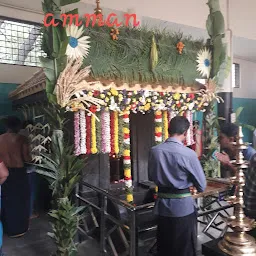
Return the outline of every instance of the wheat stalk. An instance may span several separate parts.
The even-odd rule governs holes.
[[[101,100],[94,97],[85,95],[81,96],[83,91],[84,90],[88,89],[89,83],[86,82],[86,78],[88,78],[90,71],[91,66],[88,66],[82,69],[81,68],[84,59],[80,58],[75,60],[68,60],[66,67],[60,75],[57,81],[56,88],[56,92],[57,102],[62,108],[66,108],[74,104],[79,105],[81,109],[83,109],[92,114],[89,109],[91,104],[98,106],[103,105],[104,101]]]

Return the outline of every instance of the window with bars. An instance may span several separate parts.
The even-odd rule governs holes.
[[[41,49],[41,41],[42,37],[40,24],[35,24],[27,23],[23,21],[16,21],[3,18],[0,17],[0,63],[5,64],[10,64],[30,66],[40,66],[39,56],[45,55]]]
[[[240,64],[234,63],[232,65],[232,84],[233,88],[240,88]]]

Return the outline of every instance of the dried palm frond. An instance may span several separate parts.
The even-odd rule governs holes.
[[[202,97],[203,98],[202,102],[205,103],[209,103],[215,100],[219,103],[224,102],[224,100],[219,96],[217,94],[219,91],[219,89],[214,81],[215,80],[210,79],[206,85],[206,89],[201,89],[199,92],[199,93]]]
[[[89,107],[91,104],[98,106],[103,105],[105,102],[92,96],[84,95],[83,90],[86,90],[90,85],[86,81],[90,73],[90,66],[80,69],[83,63],[83,58],[73,60],[69,60],[66,67],[60,75],[57,82],[56,87],[56,91],[57,103],[63,108],[67,108],[71,107],[74,110],[83,109],[90,112]]]

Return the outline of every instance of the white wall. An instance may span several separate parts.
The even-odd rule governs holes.
[[[186,25],[199,28],[205,28],[205,22],[209,12],[208,6],[206,4],[208,0],[148,0],[128,0],[130,1],[122,0],[101,0],[101,7],[127,12],[128,9],[134,9],[139,16],[150,17]],[[255,13],[256,7],[256,2],[255,0],[220,0],[221,8],[224,16],[227,17],[227,3],[229,1],[230,11],[230,26],[235,36],[237,36],[256,40],[256,29],[255,31],[256,17]],[[41,0],[0,0],[0,14],[1,15],[9,17],[40,22],[43,20],[41,6]],[[95,9],[95,0],[81,0],[82,2],[93,5]],[[8,5],[19,7],[19,10],[6,7]],[[77,6],[82,7],[83,3],[79,3]],[[2,3],[5,7],[1,5]]]
[[[240,64],[240,72],[241,84],[240,88],[234,88],[233,92],[233,96],[236,98],[245,98],[256,99],[256,62],[253,62],[245,60],[234,58],[233,62],[236,63]]]

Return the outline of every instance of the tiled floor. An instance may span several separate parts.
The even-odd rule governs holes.
[[[7,256],[50,256],[54,249],[54,245],[50,238],[48,237],[47,233],[50,229],[50,226],[46,217],[44,216],[37,219],[32,220],[29,232],[24,236],[20,238],[11,239],[7,237],[4,237],[4,241],[3,250]],[[99,256],[99,244],[93,240],[89,240],[80,246],[79,251],[80,256],[88,255],[93,256]],[[201,232],[204,227],[205,226],[199,225],[198,246],[199,256],[201,256],[201,244],[207,242],[211,239]],[[209,233],[216,238],[220,235],[220,232],[210,228]],[[140,256],[147,256],[143,253],[140,253]]]

